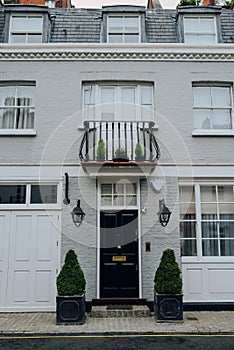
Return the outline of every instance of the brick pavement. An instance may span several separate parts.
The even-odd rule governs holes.
[[[184,323],[157,323],[153,316],[149,317],[139,318],[128,317],[122,318],[92,318],[88,314],[85,325],[64,326],[66,325],[56,325],[56,314],[52,312],[36,313],[0,313],[0,335],[9,334],[49,334],[53,335],[64,334],[72,335],[77,334],[100,334],[107,333],[111,334],[128,333],[147,334],[151,333],[158,334],[169,334],[173,333],[178,334],[234,334],[234,311],[188,311],[184,313]]]

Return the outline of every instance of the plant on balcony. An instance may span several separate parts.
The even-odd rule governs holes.
[[[97,161],[103,161],[105,160],[106,150],[105,143],[103,139],[101,139],[98,141],[97,152],[96,150]]]
[[[138,142],[135,147],[135,160],[138,161],[143,161],[144,159],[142,147],[140,143]]]
[[[56,299],[57,309],[56,308],[57,318],[57,324],[83,324],[85,321],[85,293],[86,281],[82,270],[78,261],[77,256],[74,250],[69,250],[66,255],[64,264],[57,278],[57,287],[58,295]]]
[[[115,153],[115,157],[113,159],[114,162],[125,162],[129,161],[129,159],[126,152],[123,148],[120,148],[116,150]]]
[[[182,285],[182,281],[181,272],[178,264],[176,261],[174,251],[171,249],[166,249],[163,253],[160,263],[156,271],[154,281],[154,293],[155,291],[154,304],[155,314],[157,321],[165,322],[172,321],[183,321],[183,304]]]
[[[179,2],[179,6],[198,6],[199,4],[199,0],[182,0]]]

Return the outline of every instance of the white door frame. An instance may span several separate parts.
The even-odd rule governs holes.
[[[114,210],[138,210],[138,266],[139,288],[139,298],[142,298],[142,273],[141,250],[141,228],[140,205],[140,182],[139,178],[131,178],[126,177],[126,179],[137,184],[137,206],[131,207],[105,207],[101,208],[101,184],[105,182],[106,183],[114,183],[118,181],[118,178],[99,178],[97,182],[97,238],[97,282],[96,291],[97,299],[101,298],[100,297],[100,241],[100,213],[101,211],[113,209]]]

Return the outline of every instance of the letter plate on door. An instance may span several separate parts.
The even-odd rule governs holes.
[[[126,256],[112,256],[112,261],[115,262],[125,262],[126,260]]]

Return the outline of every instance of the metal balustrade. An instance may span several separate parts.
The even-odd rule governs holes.
[[[160,156],[160,150],[152,130],[153,124],[152,122],[133,122],[87,121],[85,124],[85,131],[80,145],[79,156],[81,162],[91,162],[95,161],[99,162],[114,161],[121,158],[126,161],[143,162],[156,162]]]

